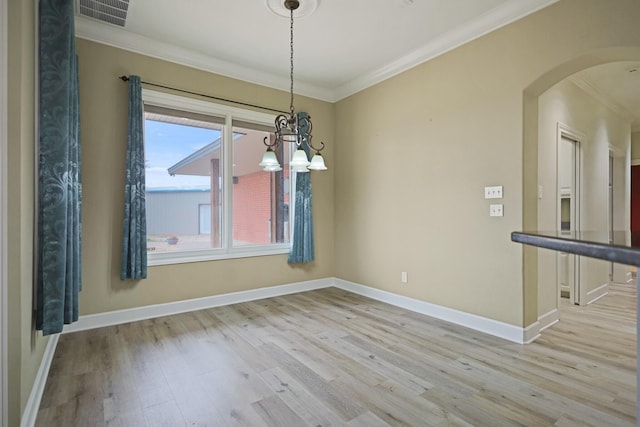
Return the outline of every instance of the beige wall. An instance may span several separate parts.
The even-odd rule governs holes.
[[[537,280],[523,281],[523,270],[535,280],[535,262],[523,265],[523,248],[510,241],[509,232],[536,225],[537,147],[537,125],[526,127],[524,120],[537,119],[537,96],[557,81],[610,55],[599,50],[613,46],[640,46],[640,29],[635,18],[640,15],[640,2],[630,1],[565,0],[337,103],[336,110],[336,277],[524,327],[537,320]],[[483,186],[504,185],[504,218],[488,217],[489,201],[483,199]],[[400,271],[409,271],[409,284],[400,284]]]
[[[84,315],[221,294],[333,276],[334,269],[333,248],[333,205],[334,137],[332,104],[303,97],[295,97],[296,110],[309,112],[314,121],[314,140],[327,142],[325,158],[330,170],[320,173],[312,173],[316,254],[316,261],[306,266],[289,266],[285,255],[236,259],[150,267],[147,280],[123,282],[119,279],[127,116],[127,85],[117,77],[136,73],[144,80],[183,89],[275,108],[287,109],[289,101],[288,93],[251,84],[79,39],[77,45],[79,60],[83,177],[83,289],[80,295],[80,314]]]
[[[313,115],[315,138],[327,141],[326,158],[330,170],[313,177],[317,262],[307,267],[290,267],[285,256],[276,256],[151,267],[148,280],[137,282],[119,281],[120,233],[126,128],[126,85],[116,77],[123,74],[139,74],[146,80],[268,106],[287,108],[288,94],[78,39],[80,61],[84,188],[83,223],[84,288],[79,302],[82,315],[333,276],[524,327],[538,318],[537,251],[528,251],[508,240],[511,231],[537,225],[538,139],[538,96],[561,79],[582,68],[612,59],[640,59],[640,3],[635,0],[562,0],[552,6],[333,105],[297,96],[296,107]],[[33,332],[31,321],[34,103],[33,70],[33,2],[10,0],[9,177],[9,238],[13,245],[9,258],[9,355],[10,423],[15,426],[31,389],[46,341]],[[483,199],[483,186],[504,185],[505,217],[489,218],[489,201]],[[400,271],[409,272],[409,284],[400,284]],[[523,252],[534,255],[523,261]]]
[[[620,116],[586,93],[569,80],[565,79],[548,90],[539,97],[538,183],[542,188],[542,198],[538,200],[538,225],[541,230],[556,230],[558,226],[558,187],[563,186],[561,182],[562,168],[558,161],[558,125],[580,136],[581,178],[581,213],[580,230],[608,230],[608,174],[610,145],[622,161],[615,164],[623,178],[616,189],[621,198],[617,200],[615,212],[618,228],[628,223],[630,184],[625,171],[629,169],[630,125],[628,120]],[[558,301],[556,251],[539,250],[538,255],[538,314],[541,316],[557,308]],[[609,263],[582,257],[580,263],[583,304],[588,302],[596,289],[609,282]]]
[[[34,95],[34,61],[35,55],[34,2],[9,0],[9,61],[8,78],[10,83],[8,90],[8,240],[9,244],[8,259],[8,363],[9,367],[8,386],[9,391],[8,402],[9,425],[17,426],[26,404],[39,367],[47,340],[34,331],[32,322],[33,238],[34,160]]]

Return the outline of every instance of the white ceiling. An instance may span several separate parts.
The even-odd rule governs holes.
[[[300,0],[302,10],[307,2],[317,3],[316,9],[309,15],[296,18],[294,24],[294,72],[296,93],[334,102],[368,87],[556,2],[550,0]],[[124,28],[81,16],[76,16],[76,33],[80,37],[247,81],[285,90],[289,90],[289,19],[273,13],[269,7],[275,0],[130,0]],[[629,112],[640,126],[640,85],[621,88],[619,78],[630,76],[613,67],[584,73],[581,79]]]
[[[630,120],[632,131],[640,131],[640,62],[613,62],[589,68],[571,76],[571,80],[584,90],[620,115]]]

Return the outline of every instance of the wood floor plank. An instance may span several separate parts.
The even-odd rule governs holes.
[[[268,397],[255,402],[251,405],[254,409],[270,427],[295,427],[303,425],[304,421],[276,395],[272,395]]]
[[[300,418],[304,420],[304,425],[329,427],[334,426],[340,426],[344,424],[340,417],[321,401],[317,399],[299,382],[280,368],[274,368],[260,374],[263,379],[270,387]]]
[[[307,389],[318,399],[337,413],[344,421],[348,421],[356,417],[365,412],[361,405],[356,401],[350,398],[334,388],[331,384],[326,381],[319,375],[282,349],[275,345],[271,344],[266,344],[261,347],[264,352],[279,360],[283,370],[304,384]]]
[[[379,418],[374,414],[370,412],[367,412],[350,421],[346,424],[350,427],[389,427],[390,425]]]
[[[573,306],[562,300],[559,323],[545,330],[535,343],[520,345],[334,288],[330,288],[136,322],[61,336],[49,373],[36,424],[44,427],[155,426],[246,427],[275,426],[533,426],[635,426],[636,373],[635,284],[612,284],[606,296],[586,307]]]
[[[143,411],[145,420],[147,426],[162,427],[184,427],[186,424],[177,405],[174,401],[170,400],[156,405],[146,407]]]

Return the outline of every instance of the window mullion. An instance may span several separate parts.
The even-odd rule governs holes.
[[[223,179],[223,190],[222,194],[223,200],[223,247],[227,252],[233,248],[233,158],[233,135],[232,116],[227,113],[223,135],[223,148],[222,152],[223,160],[223,169],[222,173]]]

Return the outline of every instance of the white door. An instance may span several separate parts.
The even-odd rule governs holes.
[[[614,188],[613,184],[614,178],[614,159],[613,155],[610,150],[609,155],[609,162],[608,185],[608,223],[609,239],[609,243],[613,243],[613,234],[615,229],[614,224]],[[611,283],[614,279],[614,264],[612,261],[610,264],[609,276],[609,280]]]
[[[579,208],[580,204],[579,197],[579,142],[562,134],[558,146],[558,221],[557,228],[560,234],[564,234],[570,237],[579,230]],[[558,256],[558,286],[561,296],[568,297],[571,304],[580,304],[580,292],[579,259],[576,255],[560,252]]]

